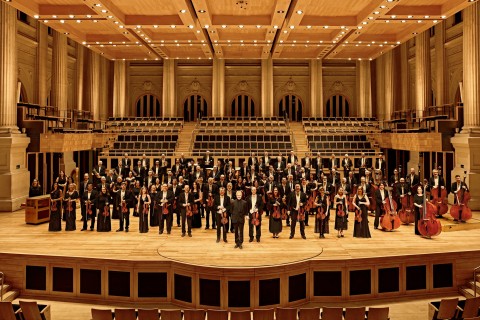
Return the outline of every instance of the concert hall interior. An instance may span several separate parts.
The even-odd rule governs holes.
[[[480,0],[25,0],[0,0],[0,291],[0,320],[27,319],[228,319],[465,319],[480,316],[480,187]]]

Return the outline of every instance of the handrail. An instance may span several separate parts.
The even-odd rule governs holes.
[[[0,301],[3,301],[3,293],[4,277],[4,273],[2,272],[0,272]]]
[[[473,275],[474,292],[474,297],[477,297],[476,290],[477,292],[476,279],[476,278],[478,270],[480,270],[480,266],[476,266],[478,267],[474,268]]]

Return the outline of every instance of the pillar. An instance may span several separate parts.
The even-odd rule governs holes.
[[[225,94],[224,96],[225,88],[225,60],[223,59],[213,58],[213,66],[212,89],[212,116],[225,116]]]
[[[163,112],[164,116],[169,117],[173,117],[178,116],[175,111],[176,107],[175,90],[175,66],[176,64],[174,59],[164,59],[163,64],[163,98],[162,102]]]
[[[323,117],[323,72],[322,67],[323,65],[322,60],[316,59],[310,61],[311,86],[311,111],[310,115],[313,117]]]
[[[435,64],[435,76],[436,80],[435,87],[435,91],[436,105],[442,105],[447,104],[447,91],[448,87],[447,82],[447,74],[445,48],[445,23],[446,22],[442,21],[435,26],[435,55],[436,59]]]
[[[85,50],[86,50],[84,46],[80,44],[77,44],[76,57],[76,109],[78,110],[82,110],[84,109],[83,105],[84,87],[84,58]]]
[[[100,112],[99,88],[100,76],[100,62],[98,54],[88,49],[86,56],[86,66],[87,64],[85,79],[84,94],[85,98],[84,101],[85,109],[90,111],[93,115],[94,120],[99,120]]]
[[[416,36],[415,40],[416,60],[415,70],[416,76],[416,108],[417,112],[422,111],[427,107],[431,106],[431,88],[430,53],[430,35],[429,30],[423,32]]]
[[[125,117],[126,113],[126,71],[127,61],[117,60],[114,63],[114,72],[113,105],[113,117]]]
[[[2,188],[0,195],[0,211],[12,211],[20,209],[21,204],[25,202],[28,194],[30,180],[29,173],[26,167],[26,150],[30,140],[25,134],[21,134],[17,126],[17,107],[16,103],[17,89],[17,51],[16,46],[17,24],[17,10],[4,2],[0,2],[0,184]]]
[[[37,20],[37,53],[36,66],[37,64],[36,72],[36,85],[34,86],[35,94],[35,102],[43,106],[47,104],[48,89],[47,80],[47,65],[46,61],[48,61],[48,27],[44,24]]]
[[[52,62],[52,87],[51,104],[61,110],[67,110],[68,92],[68,68],[67,37],[63,34],[53,30],[53,39]]]
[[[110,90],[109,85],[110,81],[109,72],[109,60],[101,56],[100,59],[100,89],[99,93],[100,109],[100,120],[107,120],[109,116],[109,94]]]
[[[394,104],[394,96],[395,92],[394,79],[395,74],[394,73],[394,67],[393,50],[390,50],[383,55],[383,72],[384,100],[383,98],[384,104],[383,108],[384,112],[384,120],[391,120],[391,115],[394,110],[395,105]]]
[[[371,79],[371,70],[370,61],[357,61],[356,67],[357,69],[357,76],[358,112],[358,117],[371,117],[372,113],[372,102]]]
[[[401,81],[401,98],[399,99],[401,102],[401,110],[407,110],[409,103],[409,76],[408,53],[408,47],[406,41],[400,45],[400,67],[401,77],[400,75]]]
[[[261,94],[262,98],[261,111],[258,115],[260,116],[269,117],[274,115],[274,106],[273,83],[273,60],[270,56],[269,58],[261,60],[262,73],[261,84],[262,82]]]
[[[452,172],[452,179],[457,173],[462,177],[465,171],[472,198],[469,204],[473,210],[480,210],[480,106],[480,3],[474,2],[464,10],[463,33],[463,73],[464,77],[463,81],[464,87],[464,126],[461,131],[451,138],[451,142],[455,150],[455,162],[456,166]],[[460,168],[463,164],[464,168]]]

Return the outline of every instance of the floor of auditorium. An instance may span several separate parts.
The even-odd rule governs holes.
[[[325,239],[320,239],[314,232],[314,220],[310,219],[310,226],[306,227],[306,240],[301,239],[298,224],[294,239],[289,240],[289,229],[285,225],[279,239],[273,239],[268,230],[268,221],[264,218],[262,225],[262,233],[261,242],[248,243],[248,227],[245,225],[245,242],[242,250],[234,249],[234,235],[228,232],[228,243],[216,243],[216,230],[204,230],[205,220],[202,220],[202,228],[192,230],[193,237],[181,237],[181,229],[174,224],[171,235],[163,234],[159,236],[158,227],[150,227],[150,232],[139,234],[138,229],[138,217],[131,217],[130,232],[115,232],[119,225],[119,220],[112,220],[112,232],[104,233],[93,231],[81,231],[81,222],[77,220],[77,231],[48,232],[48,224],[32,225],[25,224],[24,211],[0,214],[0,252],[7,253],[30,254],[124,260],[149,261],[165,261],[170,259],[188,264],[221,267],[255,267],[296,262],[310,259],[323,260],[336,260],[433,253],[467,251],[480,249],[480,212],[475,212],[474,217],[465,224],[455,225],[451,219],[441,219],[442,224],[452,224],[452,230],[460,231],[444,232],[430,240],[414,235],[414,225],[402,226],[394,232],[384,232],[373,228],[373,217],[369,217],[369,223],[372,239],[353,238],[353,218],[351,218],[344,238],[337,238],[333,220],[329,222],[330,232]],[[469,243],[468,247],[458,247],[461,244]],[[62,222],[63,230],[66,223]]]

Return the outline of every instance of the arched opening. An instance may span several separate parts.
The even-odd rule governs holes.
[[[300,98],[296,95],[290,94],[292,95],[286,95],[280,100],[279,107],[279,115],[284,117],[288,117],[291,121],[301,121],[303,116],[303,104]]]
[[[154,95],[146,94],[139,97],[135,105],[136,107],[136,117],[161,117],[161,107],[160,100]]]
[[[348,100],[345,96],[341,95],[333,95],[327,100],[326,105],[325,116],[328,117],[332,117],[334,118],[339,117],[350,117],[349,102]]]
[[[251,117],[255,116],[255,105],[254,101],[251,96],[247,95],[238,95],[232,100],[231,107],[231,116],[236,116]]]
[[[204,97],[200,95],[191,95],[184,101],[184,121],[195,121],[199,117],[207,115],[208,110],[208,106],[206,101]]]

